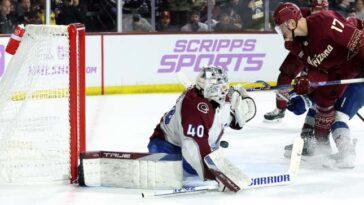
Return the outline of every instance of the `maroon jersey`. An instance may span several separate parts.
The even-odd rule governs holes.
[[[339,70],[341,66],[352,60],[360,60],[354,56],[358,53],[360,40],[363,32],[354,26],[342,16],[336,12],[328,10],[317,13],[306,18],[307,22],[308,36],[299,39],[293,44],[298,47],[291,51],[310,69],[326,71],[327,72]],[[345,72],[356,72],[351,70]]]
[[[307,17],[307,23],[308,35],[304,37],[296,37],[292,44],[290,51],[295,56],[309,69],[309,73],[314,71],[314,74],[309,75],[311,81],[337,80],[342,79],[348,79],[356,77],[359,73],[362,62],[361,58],[358,54],[361,38],[364,32],[360,30],[362,26],[359,21],[351,19],[348,20],[336,12],[327,10]],[[345,88],[344,84],[336,86],[330,86],[320,87],[316,89],[314,94],[316,103],[321,106],[329,106],[334,104],[336,99],[341,96]],[[322,73],[319,75],[315,75],[318,73]]]
[[[301,12],[303,17],[307,17],[307,16],[311,15],[311,8],[309,7],[300,7]]]

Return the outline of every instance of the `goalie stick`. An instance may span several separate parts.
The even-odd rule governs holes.
[[[304,141],[299,137],[294,141],[291,155],[289,169],[286,173],[266,176],[260,177],[251,178],[251,183],[243,189],[251,189],[263,187],[276,186],[288,184],[294,181],[297,177],[299,170],[301,159],[301,155]],[[218,191],[218,184],[215,185],[202,186],[192,187],[185,187],[177,189],[166,190],[151,192],[143,192],[142,195],[143,198],[147,197],[170,196],[174,196],[181,195],[198,193],[210,191]]]
[[[286,173],[267,176],[252,178],[251,184],[245,189],[256,188],[271,186],[275,186],[288,184],[292,182],[297,178],[300,166],[301,158],[302,151],[304,143],[301,137],[299,137],[294,140],[293,145],[290,161],[289,169]]]
[[[195,187],[187,186],[180,188],[169,190],[163,190],[155,192],[143,192],[142,195],[143,198],[157,196],[175,196],[188,194],[199,193],[209,191],[214,191],[218,190],[218,186],[214,185],[209,185],[205,186],[199,186]]]

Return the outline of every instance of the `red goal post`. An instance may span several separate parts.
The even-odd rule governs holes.
[[[71,182],[73,182],[77,179],[78,173],[77,166],[78,168],[78,160],[80,152],[85,152],[86,149],[85,144],[85,136],[86,132],[85,127],[86,127],[85,122],[86,121],[85,116],[85,26],[82,24],[72,24],[68,27],[70,46],[69,76],[70,80],[70,112],[71,154]]]

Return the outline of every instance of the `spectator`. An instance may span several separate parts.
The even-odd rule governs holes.
[[[73,23],[85,23],[85,12],[79,5],[79,0],[64,0],[63,3],[63,4],[60,9],[60,12],[56,18],[56,23],[59,25],[67,25]]]
[[[310,0],[285,0],[281,2],[290,2],[295,4],[299,6],[300,7],[310,7],[310,5],[312,1]]]
[[[244,1],[242,5],[242,17],[241,15],[242,27],[243,29],[260,30],[264,30],[264,9],[263,0],[250,0],[248,1]]]
[[[153,29],[150,23],[144,18],[142,18],[140,14],[134,14],[132,19],[133,23],[132,22],[133,31],[140,32],[152,32],[153,30]]]
[[[238,31],[240,30],[239,27],[238,27],[232,23],[229,16],[225,13],[221,13],[219,20],[219,21],[214,28],[214,31],[221,32],[229,32]]]
[[[169,9],[171,12],[171,24],[179,27],[187,23],[188,22],[189,12],[193,10],[201,10],[204,0],[168,0],[169,5]]]
[[[347,18],[357,18],[355,8],[351,8],[350,12],[347,14]]]
[[[195,11],[191,13],[190,18],[190,22],[185,25],[181,28],[181,31],[186,32],[203,32],[208,31],[208,26],[200,21],[200,17],[199,12]]]
[[[339,0],[337,5],[333,7],[333,9],[342,15],[346,17],[347,17],[350,12],[350,1],[348,0]]]
[[[45,0],[39,0],[34,7],[35,12],[36,11],[39,18],[41,22],[41,24],[46,24],[45,13],[44,4],[45,6]],[[50,16],[50,24],[52,25],[56,25],[56,14],[53,10],[52,8]]]
[[[355,14],[356,18],[358,18],[362,20],[364,20],[364,0],[355,0]]]
[[[201,10],[201,12],[200,16],[201,22],[206,22],[208,19],[208,1],[211,1],[211,7],[212,5],[211,14],[211,18],[216,21],[218,20],[220,12],[220,8],[216,5],[216,0],[205,0],[205,2]]]
[[[15,26],[13,22],[14,22],[9,16],[11,9],[12,5],[10,1],[11,0],[1,0],[0,9],[0,33],[2,34],[13,33]]]
[[[238,0],[228,0],[221,8],[221,12],[228,14],[230,18],[232,23],[239,28],[242,28],[241,18],[242,16],[242,3]]]
[[[163,11],[160,16],[160,19],[157,25],[156,26],[156,30],[159,32],[171,32],[176,31],[175,27],[174,27],[170,24],[171,18],[170,12],[168,11]]]
[[[40,24],[42,23],[41,20],[37,14],[37,13],[33,8],[30,0],[21,0],[20,3],[20,7],[17,8],[19,8],[17,11],[18,18],[17,23],[20,24]]]

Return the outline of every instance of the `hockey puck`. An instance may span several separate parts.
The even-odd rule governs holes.
[[[224,148],[228,148],[229,147],[229,143],[226,141],[220,141],[220,147]]]

